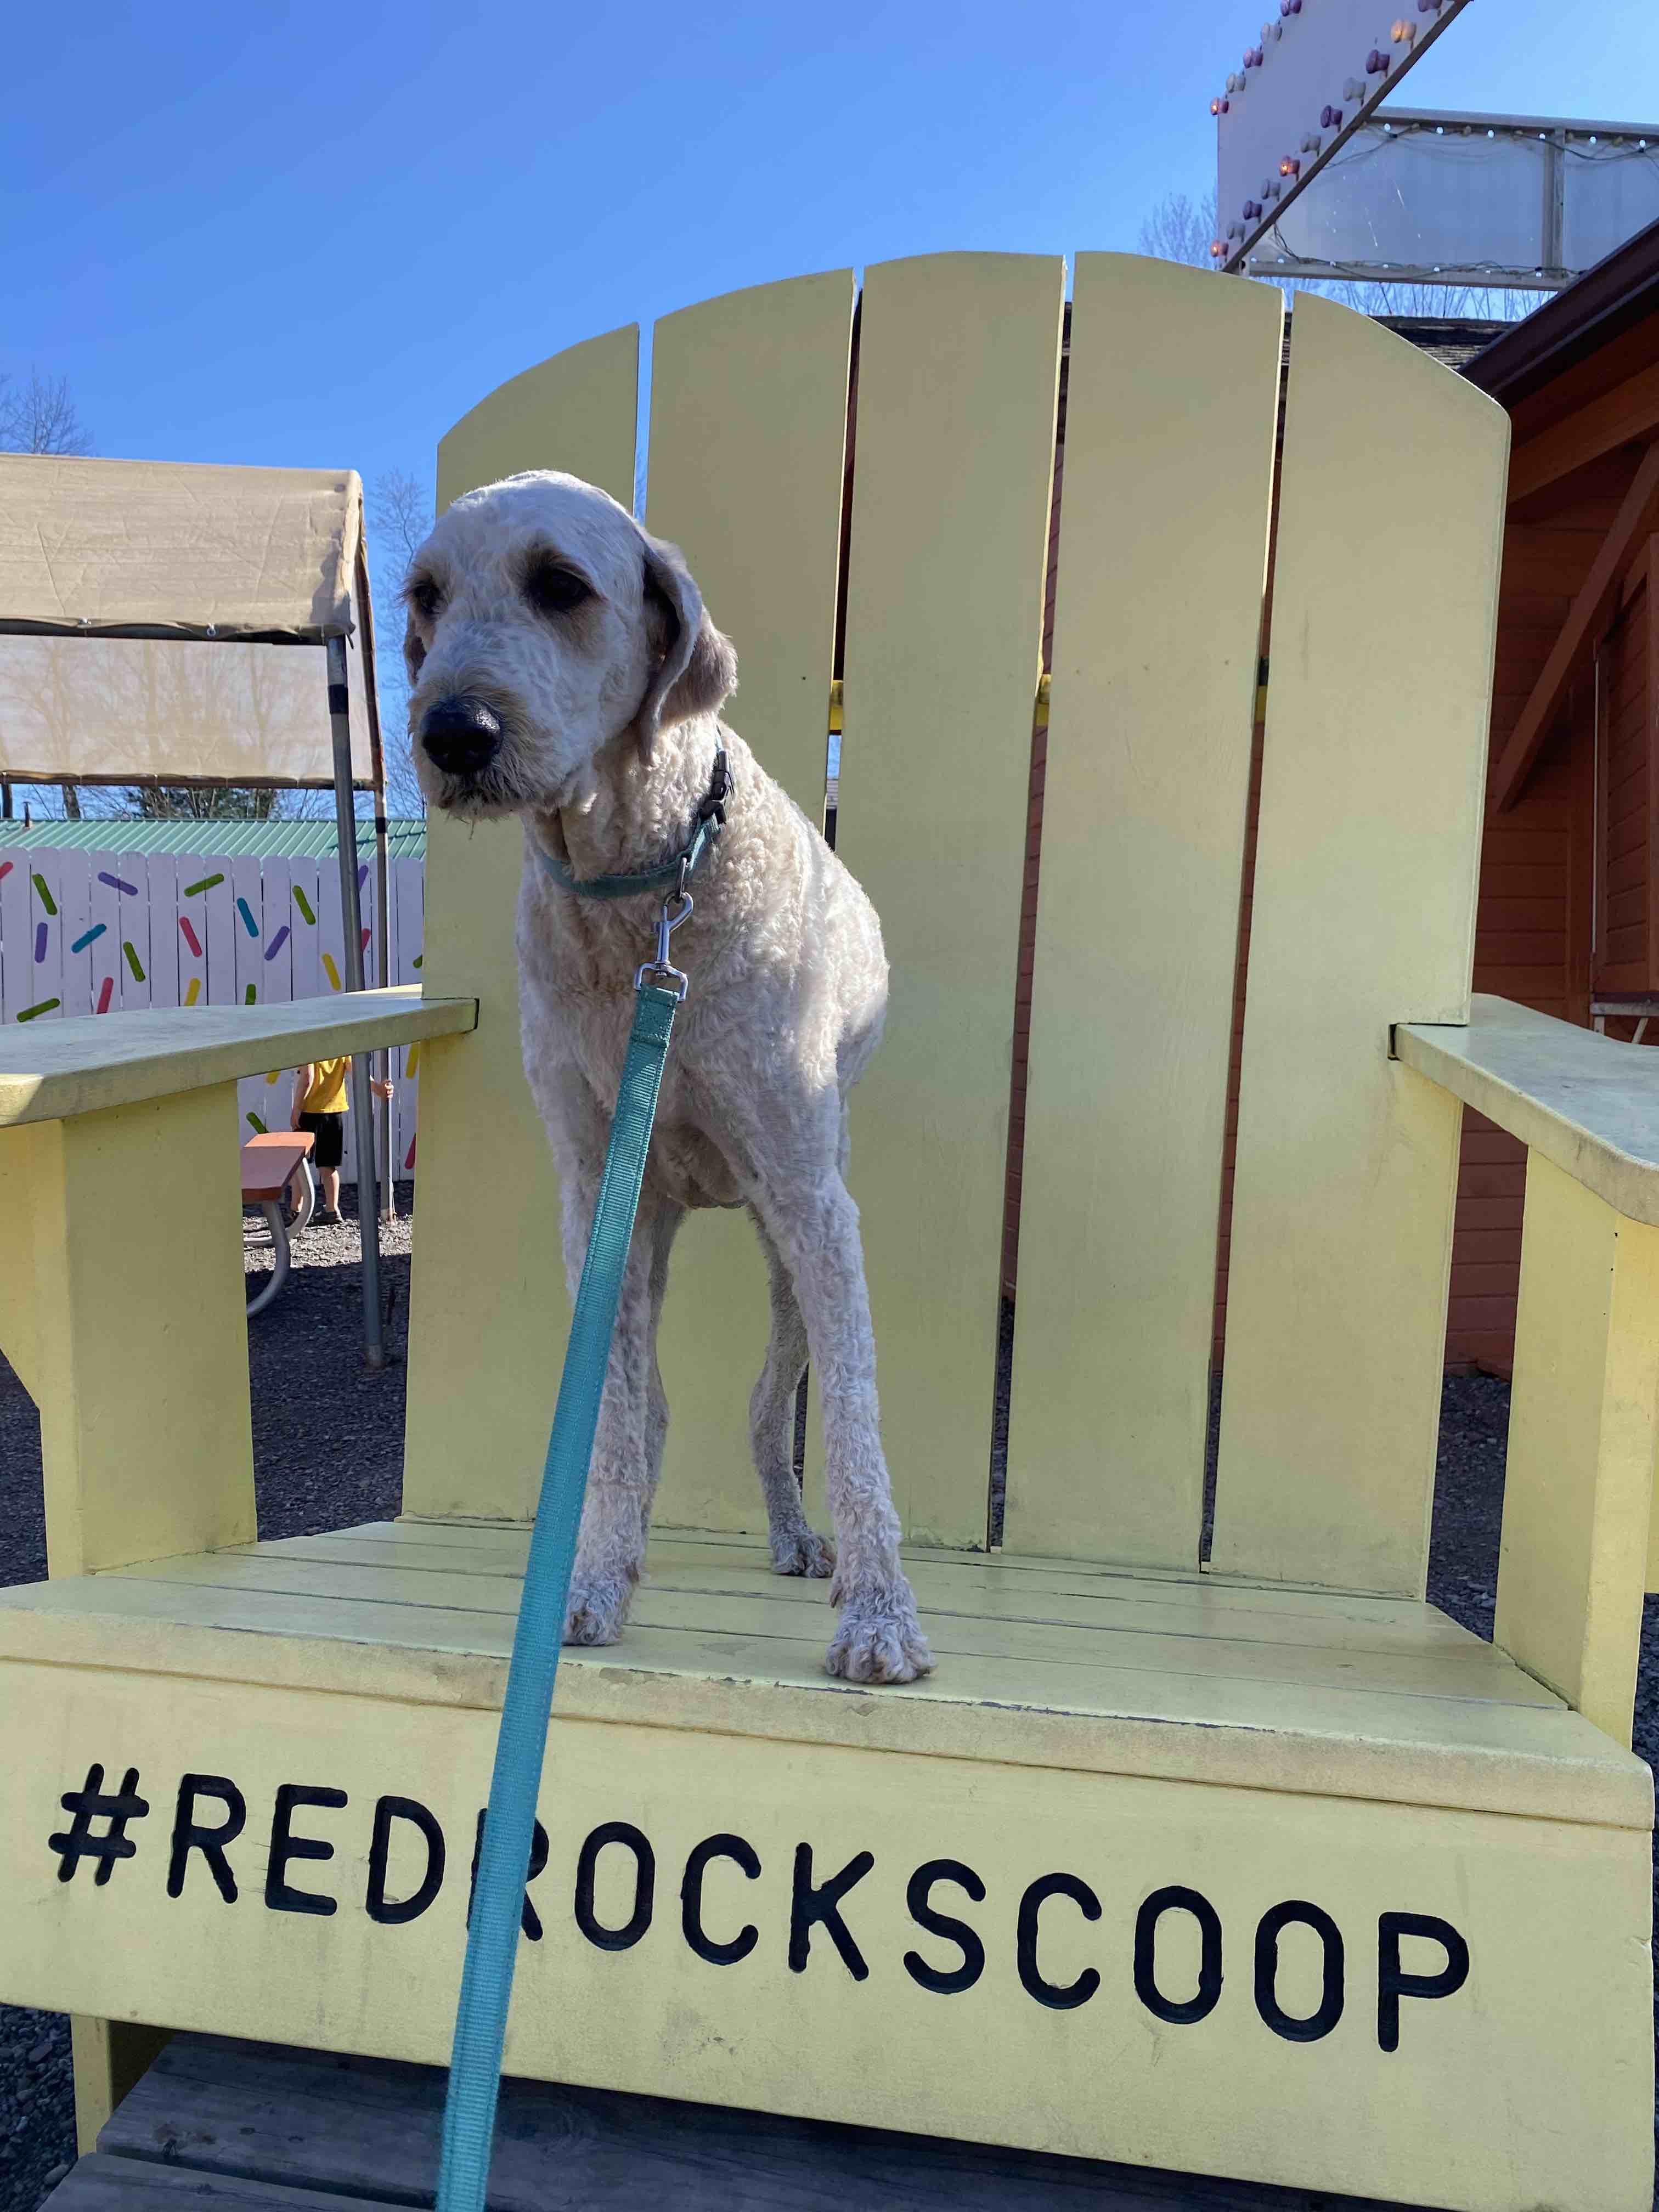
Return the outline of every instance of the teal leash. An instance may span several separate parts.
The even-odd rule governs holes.
[[[442,2130],[436,2212],[483,2212],[505,2037],[544,1752],[585,1492],[621,1290],[676,1009],[685,995],[688,979],[669,963],[669,938],[692,909],[683,882],[678,914],[665,901],[658,927],[657,957],[637,971],[635,1017],[562,1376],[514,1638],[471,1913]]]

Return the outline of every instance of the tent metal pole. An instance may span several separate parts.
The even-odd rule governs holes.
[[[382,989],[389,986],[390,923],[386,773],[379,709],[377,665],[372,599],[364,541],[360,539],[355,570],[371,763],[374,793],[376,896],[380,924],[377,937],[377,986]],[[388,1101],[377,1101],[377,1123],[380,1183],[380,1218],[386,1221],[395,1217],[395,1174],[392,1149],[392,1106]],[[381,1054],[381,1074],[388,1079],[392,1073],[390,1048]]]
[[[359,993],[365,988],[353,787],[346,647],[343,637],[327,638],[328,697],[331,733],[347,988]],[[376,1192],[375,1141],[368,1054],[353,1054],[351,1076],[361,1239],[365,1363],[373,1370],[386,1365],[380,1278],[380,1212]]]
[[[376,864],[376,893],[380,922],[376,947],[377,987],[389,988],[389,942],[390,939],[388,830],[383,775],[375,791]],[[380,1218],[389,1221],[395,1217],[395,1176],[392,1144],[392,1103],[383,1099],[377,1102],[380,1192]],[[389,1079],[393,1069],[391,1048],[382,1054],[381,1073]]]

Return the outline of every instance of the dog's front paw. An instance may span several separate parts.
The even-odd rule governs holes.
[[[798,1527],[775,1531],[769,1540],[774,1573],[785,1576],[821,1579],[832,1576],[836,1560],[834,1545],[817,1534],[804,1520]]]
[[[845,1593],[840,1622],[825,1659],[826,1672],[852,1682],[901,1684],[932,1672],[933,1660],[920,1624],[909,1585],[902,1577],[895,1583],[855,1588]]]
[[[572,1584],[562,1642],[568,1645],[606,1645],[618,1641],[626,1623],[632,1591],[632,1583],[620,1577],[579,1578]]]

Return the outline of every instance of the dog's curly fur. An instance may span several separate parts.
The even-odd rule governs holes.
[[[410,724],[417,774],[431,803],[463,817],[518,812],[526,834],[517,927],[525,1066],[559,1170],[573,1295],[586,1243],[630,1024],[635,969],[653,948],[659,893],[601,903],[559,887],[540,861],[545,851],[580,878],[647,869],[684,848],[721,742],[732,771],[727,828],[695,881],[694,988],[678,1023],[623,1286],[580,1534],[566,1640],[599,1645],[619,1638],[641,1570],[669,1419],[654,1348],[674,1233],[689,1206],[747,1207],[770,1271],[772,1339],[750,1403],[751,1437],[777,1572],[829,1577],[841,1617],[825,1662],[830,1673],[861,1682],[909,1681],[933,1664],[903,1571],[878,1427],[873,1341],[856,1209],[847,1188],[848,1096],[880,1041],[888,969],[875,910],[818,833],[720,718],[737,665],[676,549],[653,538],[610,496],[568,475],[534,471],[471,493],[450,507],[415,557],[405,589]],[[790,1457],[794,1399],[810,1353],[823,1410],[834,1550],[806,1522]],[[484,708],[500,730],[494,755],[459,768],[433,757],[433,709],[459,700]]]

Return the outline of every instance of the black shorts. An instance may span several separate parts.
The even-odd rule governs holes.
[[[315,1139],[312,1154],[313,1166],[322,1170],[337,1169],[342,1164],[344,1114],[337,1112],[324,1113],[301,1113],[297,1125],[301,1130],[311,1133]]]

